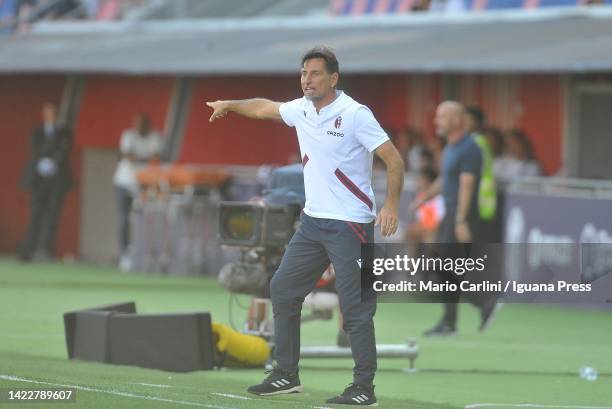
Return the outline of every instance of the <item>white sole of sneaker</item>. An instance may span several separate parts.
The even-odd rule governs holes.
[[[297,393],[301,393],[305,391],[304,390],[303,386],[299,385],[289,389],[272,392],[266,393],[256,393],[256,395],[263,396],[269,396],[283,394]]]

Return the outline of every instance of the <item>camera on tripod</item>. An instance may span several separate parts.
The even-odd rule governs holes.
[[[239,293],[266,297],[269,290],[269,280],[279,264],[285,248],[296,229],[300,213],[304,205],[305,199],[302,168],[300,164],[277,168],[273,171],[270,187],[257,202],[221,202],[219,210],[219,242],[223,245],[242,248],[241,260],[227,264],[220,270],[219,281],[224,288],[233,293]]]
[[[293,232],[296,219],[296,210],[294,206],[288,205],[273,205],[265,203],[221,202],[219,212],[219,240],[222,245],[271,248],[284,247],[288,242]]]

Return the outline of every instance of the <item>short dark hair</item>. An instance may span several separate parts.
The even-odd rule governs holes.
[[[323,46],[315,46],[304,54],[302,58],[302,67],[307,60],[318,58],[324,59],[327,71],[331,74],[335,73],[339,73],[339,64],[337,58],[335,54],[330,48]]]
[[[466,110],[467,114],[471,116],[475,122],[476,124],[477,129],[482,129],[485,124],[486,120],[486,117],[483,111],[477,106],[470,106],[466,108]]]

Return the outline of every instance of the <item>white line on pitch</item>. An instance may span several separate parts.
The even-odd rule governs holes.
[[[247,400],[256,400],[254,399],[249,397],[237,395],[226,393],[218,393],[214,392],[216,393],[210,393],[213,395],[230,398],[234,399]]]
[[[561,405],[532,404],[528,403],[516,404],[490,403],[477,403],[473,404],[465,405],[465,409],[490,408],[496,407],[511,408],[532,408],[555,409],[612,409],[612,407],[606,406],[583,406]]]
[[[4,375],[0,374],[0,379],[18,382],[22,382],[45,385],[68,388],[90,392],[102,393],[112,395],[147,400],[192,406],[203,407],[211,409],[236,409],[222,406],[206,404],[195,402],[179,400],[175,400],[161,397],[146,395],[140,395],[128,392],[113,390],[107,390],[101,389],[78,385],[62,384],[40,381],[8,375]]]
[[[161,388],[171,388],[171,385],[159,384],[152,384],[146,383],[136,382],[131,384],[137,385],[154,387]]]

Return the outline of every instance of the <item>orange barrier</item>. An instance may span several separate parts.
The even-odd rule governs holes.
[[[142,187],[147,187],[156,188],[163,185],[168,186],[172,190],[182,189],[193,186],[220,186],[231,178],[229,173],[218,169],[213,169],[189,165],[179,165],[161,166],[151,165],[137,172],[137,180]]]

